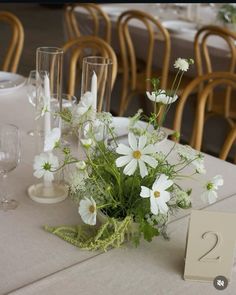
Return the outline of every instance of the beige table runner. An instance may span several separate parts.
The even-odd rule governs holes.
[[[119,249],[113,249],[108,252],[98,256],[53,275],[10,294],[13,295],[41,295],[39,294],[62,295],[67,294],[74,295],[81,294],[85,295],[96,294],[111,295],[109,294],[118,295],[122,294],[127,295],[179,295],[183,294],[194,295],[214,295],[218,292],[211,283],[205,283],[185,281],[182,279],[184,267],[184,258],[187,228],[188,222],[188,216],[176,221],[169,225],[170,241],[166,241],[161,238],[157,238],[151,243],[143,242],[139,248],[133,248],[130,246]],[[228,199],[219,202],[207,208],[207,210],[229,212],[236,212],[236,195]],[[225,295],[231,295],[235,294],[236,286],[236,266],[235,264],[231,284],[221,293]]]

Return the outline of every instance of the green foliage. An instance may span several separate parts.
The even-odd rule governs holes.
[[[147,222],[143,220],[140,224],[140,232],[143,233],[144,239],[148,241],[149,242],[151,242],[153,238],[154,237],[159,235],[159,230],[156,228],[152,226]]]
[[[120,222],[113,218],[109,218],[106,223],[105,223],[99,227],[85,226],[64,226],[54,227],[44,226],[45,230],[56,235],[62,239],[70,243],[75,246],[85,250],[99,250],[106,251],[110,248],[116,247],[120,247],[124,243],[126,236],[129,231],[129,227],[132,221],[132,217],[128,216],[121,222]]]
[[[218,14],[218,18],[224,23],[230,23],[235,24],[236,22],[236,6],[235,6],[231,4],[225,4],[219,9]]]

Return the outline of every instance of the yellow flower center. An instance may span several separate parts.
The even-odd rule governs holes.
[[[92,215],[95,211],[95,207],[92,205],[90,205],[89,210],[91,214],[92,212]]]
[[[159,191],[155,191],[154,194],[155,199],[156,198],[160,197],[160,192]]]
[[[141,157],[141,152],[138,150],[137,150],[133,152],[133,157],[136,159],[140,159]]]

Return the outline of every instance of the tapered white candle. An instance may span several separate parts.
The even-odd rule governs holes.
[[[91,86],[91,92],[93,96],[94,100],[94,102],[93,107],[96,112],[97,110],[97,76],[94,70],[93,72]]]
[[[50,103],[50,83],[48,75],[46,73],[44,80],[44,102],[47,109],[44,116],[44,127],[45,139],[48,134],[49,134],[51,130],[51,126]]]
[[[50,134],[51,130],[51,117],[50,110],[51,112],[50,99],[51,101],[50,94],[50,83],[48,75],[46,73],[44,80],[44,102],[45,106],[47,109],[44,116],[44,141],[45,141],[47,136]],[[52,187],[52,181],[47,179],[45,175],[44,178],[44,192],[47,196],[48,194],[50,195]],[[44,146],[44,151],[46,151],[45,148],[45,143]]]

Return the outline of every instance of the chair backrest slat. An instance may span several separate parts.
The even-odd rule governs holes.
[[[19,61],[22,53],[24,41],[24,32],[23,27],[19,19],[13,14],[9,12],[4,11],[0,11],[0,21],[1,21],[10,25],[12,32],[12,34],[9,46],[8,46],[6,55],[2,66],[2,70],[5,71],[16,73],[18,68]]]

